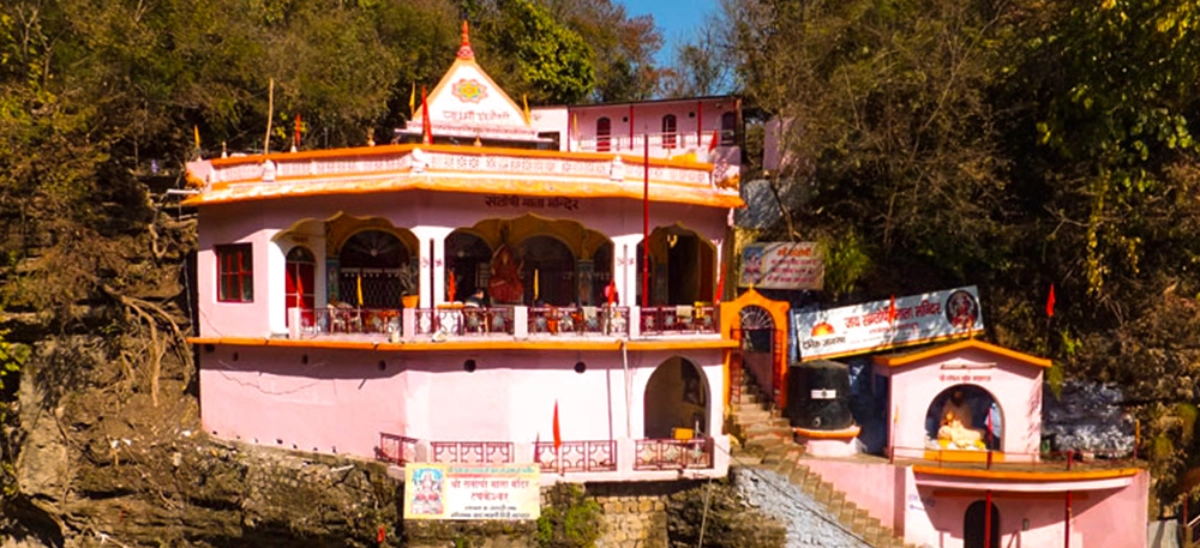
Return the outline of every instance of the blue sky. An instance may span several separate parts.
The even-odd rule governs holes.
[[[700,25],[708,14],[719,11],[719,0],[616,0],[625,7],[630,15],[652,14],[665,39],[664,46],[656,58],[659,64],[668,64],[673,60],[675,46],[691,37],[693,30]]]

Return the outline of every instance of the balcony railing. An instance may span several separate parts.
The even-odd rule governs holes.
[[[365,334],[398,335],[402,334],[402,324],[400,310],[390,309],[373,309],[329,307],[317,309],[291,309],[298,312],[301,326],[300,334],[310,336],[333,334]]]
[[[527,330],[530,335],[567,335],[628,336],[628,307],[602,307],[586,306],[584,307],[535,307],[529,309]]]
[[[508,463],[514,462],[513,442],[445,442],[435,441],[430,443],[433,456],[433,462],[447,464],[485,464]]]
[[[376,456],[377,460],[402,466],[415,460],[416,456],[416,448],[419,441],[413,438],[397,435],[385,433],[380,433],[380,440],[379,445],[376,449]]]
[[[714,447],[712,438],[698,438],[689,440],[657,439],[645,439],[636,441],[634,471],[657,470],[710,469],[714,467]]]
[[[514,331],[514,309],[510,307],[487,308],[483,307],[453,307],[455,308],[416,309],[416,327],[415,334],[429,336],[440,335],[462,337],[502,334],[512,335]]]
[[[716,314],[717,308],[713,306],[661,306],[641,308],[641,333],[651,335],[697,333],[719,333],[719,325]]]
[[[553,442],[536,442],[534,448],[534,458],[544,472],[608,472],[617,470],[617,445],[615,440],[600,440],[596,441],[563,441],[557,452]]]
[[[399,309],[378,309],[331,307],[312,309],[292,308],[288,310],[289,338],[306,339],[321,337],[365,338],[391,342],[480,338],[606,338],[638,338],[644,336],[707,336],[720,334],[719,307],[710,305],[696,306],[664,306],[643,308],[616,306],[531,307],[471,307],[455,304],[435,308]]]
[[[697,135],[695,131],[688,131],[649,133],[649,146],[653,157],[663,157],[663,151],[669,151],[675,155],[683,154],[690,150],[707,150],[711,143],[713,130],[709,129]],[[600,137],[590,136],[577,140],[579,151],[590,152],[632,152],[642,153],[644,145],[644,134],[638,133],[631,138],[627,133]],[[736,146],[736,132],[729,130],[719,131],[718,147]]]

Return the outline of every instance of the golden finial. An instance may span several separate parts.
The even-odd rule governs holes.
[[[462,35],[460,48],[457,53],[457,58],[467,60],[474,60],[474,54],[470,44],[468,22],[464,19],[462,27]]]

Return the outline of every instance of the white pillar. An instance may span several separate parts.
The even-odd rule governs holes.
[[[420,307],[425,308],[432,308],[445,301],[445,239],[454,229],[449,227],[435,226],[419,226],[411,229],[416,236],[420,247],[418,251],[420,270],[419,275]],[[430,280],[431,270],[433,275]]]
[[[637,281],[640,274],[637,267],[638,253],[638,245],[642,239],[642,234],[629,234],[613,237],[614,249],[614,256],[613,275],[621,300],[620,304],[624,306],[637,306]]]

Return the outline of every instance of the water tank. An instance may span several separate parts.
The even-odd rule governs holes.
[[[852,426],[853,420],[849,405],[850,391],[849,370],[846,364],[824,360],[820,360],[793,365],[790,369],[789,378],[787,416],[792,426],[814,430],[840,430]]]

